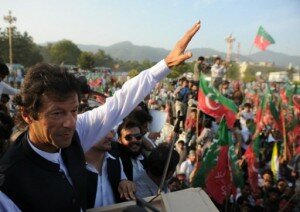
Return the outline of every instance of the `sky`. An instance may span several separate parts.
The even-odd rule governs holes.
[[[272,51],[300,56],[300,0],[159,0],[59,0],[0,0],[0,29],[9,26],[2,18],[11,10],[13,16],[17,17],[17,21],[14,25],[22,32],[27,31],[33,38],[36,43],[40,44],[67,39],[77,44],[93,44],[103,46],[107,46],[124,41],[130,41],[136,45],[157,47],[170,49],[197,20],[201,20],[201,29],[193,39],[188,48],[211,48],[219,51],[226,52],[225,38],[232,33],[236,40],[233,46],[233,52],[237,53],[237,43],[240,42],[240,51],[244,56],[249,54],[256,34],[260,25],[273,37],[276,43],[267,48]],[[254,47],[251,53],[259,52]]]

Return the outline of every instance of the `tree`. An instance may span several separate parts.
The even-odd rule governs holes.
[[[135,69],[132,69],[132,70],[128,72],[128,76],[131,78],[132,78],[138,75],[139,73],[139,71]]]
[[[231,63],[229,67],[227,69],[226,73],[226,77],[229,79],[235,80],[239,80],[240,78],[240,71],[239,64],[235,63]]]
[[[192,64],[193,63],[184,63],[180,65],[173,68],[171,72],[168,76],[170,78],[177,78],[183,74],[187,72],[192,72],[193,69]]]
[[[13,63],[18,63],[23,65],[26,67],[34,65],[39,62],[43,61],[43,57],[40,52],[40,47],[36,44],[33,41],[33,37],[29,36],[27,32],[21,33],[15,30],[13,30],[12,40],[13,46],[12,45],[13,53]],[[7,30],[3,32],[0,32],[0,60],[3,62],[8,62],[9,60],[9,48],[8,35]]]
[[[94,65],[95,61],[94,56],[92,53],[88,52],[82,52],[79,57],[78,60],[78,65],[83,69],[91,69]]]
[[[79,56],[81,52],[79,48],[71,41],[67,40],[63,40],[51,45],[50,52],[49,51],[50,54],[51,62],[57,64],[62,64],[60,63],[69,64],[77,64],[77,61]]]
[[[108,67],[112,67],[114,63],[114,61],[111,57],[111,56],[105,53],[104,51],[99,49],[97,53],[94,56],[95,62],[95,66],[101,66]]]

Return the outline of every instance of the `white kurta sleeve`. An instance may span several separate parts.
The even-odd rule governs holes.
[[[164,60],[162,60],[154,66],[142,72],[137,76],[131,79],[125,83],[120,90],[116,91],[114,95],[106,100],[105,104],[94,109],[78,115],[76,126],[77,131],[84,151],[86,151],[90,148],[107,134],[114,126],[118,124],[141,102],[151,91],[160,80],[167,75],[170,71],[166,64]]]
[[[0,84],[0,94],[4,93],[2,94],[14,95],[19,93],[19,89],[16,89],[5,83],[6,82],[1,81]]]

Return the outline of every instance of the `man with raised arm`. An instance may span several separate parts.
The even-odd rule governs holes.
[[[76,78],[61,68],[46,64],[39,64],[31,68],[26,75],[20,94],[16,96],[15,102],[18,106],[19,127],[23,127],[24,131],[17,139],[0,161],[0,176],[1,182],[0,208],[4,208],[9,211],[14,210],[16,206],[22,211],[84,211],[86,207],[86,189],[85,162],[84,153],[100,140],[138,105],[160,80],[167,75],[172,67],[180,64],[191,57],[192,53],[185,53],[186,46],[200,28],[200,22],[197,22],[177,43],[174,48],[165,59],[125,83],[122,88],[111,97],[107,99],[105,104],[87,112],[77,115],[80,98],[80,91]]]

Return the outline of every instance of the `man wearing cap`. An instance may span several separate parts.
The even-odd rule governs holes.
[[[192,182],[189,182],[190,176],[190,175],[194,169],[195,167],[196,158],[196,154],[194,150],[191,150],[189,153],[188,157],[187,158],[181,165],[180,169],[180,173],[184,173],[186,177],[187,183],[189,184]]]

